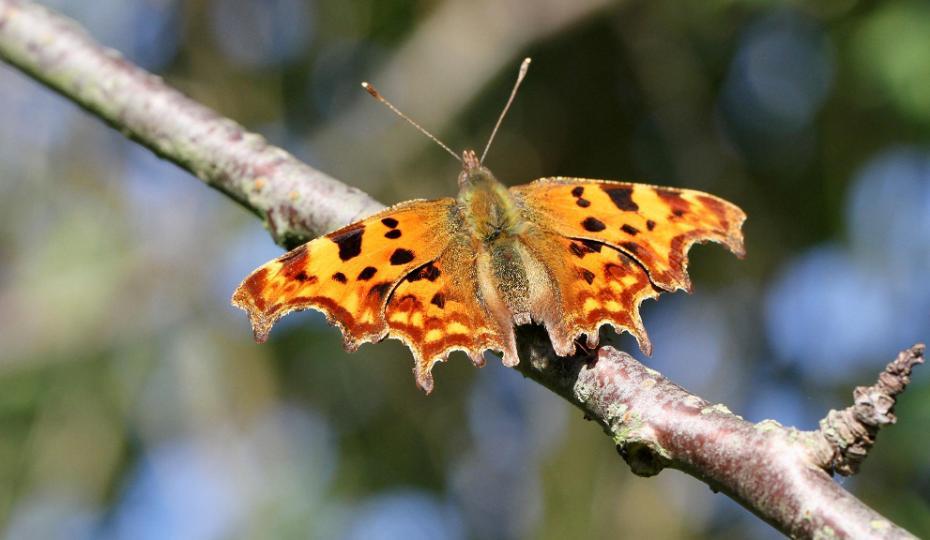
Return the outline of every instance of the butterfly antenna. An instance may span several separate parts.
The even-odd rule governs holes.
[[[462,160],[458,155],[436,137],[403,113],[381,95],[377,89],[367,82],[362,82],[361,86],[374,98],[385,105],[395,113],[437,144],[444,149],[456,159],[461,162]]]
[[[518,89],[526,75],[532,58],[527,57],[522,61],[518,74],[517,79],[507,102],[503,110],[498,119],[480,159],[479,163],[483,163],[484,160],[503,120],[507,113],[514,99]]]

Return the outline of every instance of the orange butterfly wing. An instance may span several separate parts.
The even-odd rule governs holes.
[[[492,283],[482,283],[478,276],[482,240],[470,237],[462,210],[454,199],[406,202],[310,242],[261,267],[244,280],[233,296],[233,304],[248,311],[257,340],[264,341],[274,323],[292,310],[317,309],[342,330],[347,350],[389,336],[402,340],[414,353],[417,384],[428,392],[433,388],[432,367],[454,350],[463,350],[479,365],[486,349],[502,351],[505,365],[517,364],[512,315],[500,301]],[[554,178],[510,188],[518,207],[529,224],[518,240],[541,266],[532,274],[547,283],[553,297],[535,299],[532,320],[545,323],[557,353],[564,356],[574,352],[574,340],[586,333],[590,347],[596,344],[598,330],[604,323],[632,333],[647,353],[652,349],[638,313],[639,303],[664,291],[691,287],[686,271],[688,249],[693,243],[708,240],[724,243],[737,254],[742,255],[741,225],[746,217],[739,208],[717,197],[694,191],[608,181]]]
[[[382,340],[386,332],[384,308],[394,287],[412,270],[438,257],[448,243],[448,217],[455,207],[455,199],[447,198],[432,201],[416,200],[400,204],[302,245],[259,268],[246,278],[234,293],[232,303],[248,312],[257,341],[264,341],[274,323],[289,312],[312,308],[323,312],[331,323],[336,324],[343,332],[347,349],[353,350],[363,342]]]
[[[545,321],[556,352],[561,355],[572,354],[575,339],[585,333],[590,347],[596,346],[599,326],[607,324],[634,334],[645,354],[651,354],[651,346],[639,314],[639,305],[644,299],[657,297],[662,291],[690,290],[690,281],[686,271],[688,250],[695,242],[712,241],[723,243],[739,256],[743,256],[743,241],[740,229],[746,215],[732,203],[702,192],[630,183],[568,178],[547,178],[510,189],[525,218],[537,226],[541,232],[523,237],[525,244],[548,269],[555,289],[560,296],[560,313],[536,313],[533,317]]]
[[[489,312],[484,304],[475,273],[474,255],[477,251],[464,231],[461,212],[453,198],[430,201],[409,201],[311,241],[260,267],[244,280],[233,295],[232,304],[248,312],[257,341],[264,341],[274,323],[289,312],[308,309],[319,310],[343,332],[346,349],[355,350],[360,344],[395,337],[408,345],[415,357],[414,371],[419,386],[428,392],[432,389],[431,367],[454,350],[464,350],[477,364],[486,349],[505,351],[505,357],[516,357],[512,328],[500,324]]]
[[[547,269],[551,287],[557,296],[558,302],[547,301],[546,313],[535,313],[533,318],[545,324],[555,351],[561,356],[573,354],[576,348],[575,341],[582,334],[586,335],[588,348],[596,348],[600,326],[609,324],[618,331],[627,331],[634,335],[643,351],[651,355],[651,345],[639,314],[639,306],[643,300],[657,297],[660,291],[653,286],[645,270],[634,260],[623,252],[600,242],[566,237],[544,228],[537,234],[528,234],[523,239],[524,244]]]
[[[679,289],[690,290],[690,280],[687,274],[687,252],[695,242],[713,241],[724,244],[740,258],[744,255],[741,226],[746,217],[741,209],[729,202],[712,195],[697,191],[623,182],[557,177],[543,179],[510,189],[530,221],[541,224],[566,237],[595,240],[622,251],[640,263],[647,271],[652,282],[663,290],[672,291]]]
[[[397,286],[387,306],[386,317],[391,336],[401,340],[409,346],[415,357],[414,372],[418,386],[429,393],[433,388],[432,368],[437,362],[445,360],[450,352],[456,350],[464,351],[477,366],[483,365],[482,353],[486,350],[502,351],[505,364],[516,365],[517,357],[513,328],[509,319],[496,318],[487,304],[478,281],[475,255],[478,249],[470,238],[461,236],[436,260],[416,270]]]

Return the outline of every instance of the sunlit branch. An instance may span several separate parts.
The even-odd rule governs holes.
[[[188,98],[157,77],[131,64],[117,52],[99,45],[76,23],[32,2],[23,0],[0,0],[0,58],[53,89],[165,159],[175,163],[262,217],[276,242],[288,248],[383,207],[364,192],[348,186],[301,162],[282,149],[268,144],[261,136],[250,132],[237,123]]]
[[[732,413],[725,405],[711,403],[685,390],[625,353],[606,346],[591,355],[567,359],[554,356],[547,335],[535,327],[521,330],[521,362],[517,369],[580,408],[587,418],[597,421],[612,439],[634,473],[651,477],[667,467],[682,470],[724,493],[784,533],[799,538],[914,538],[906,531],[893,524],[848,492],[831,478],[833,471],[849,474],[855,471],[848,466],[851,451],[861,463],[879,428],[895,421],[890,412],[897,396],[908,385],[911,368],[923,362],[924,346],[919,344],[901,353],[881,374],[875,386],[855,389],[855,405],[841,411],[830,411],[820,430],[805,432],[768,420],[753,424]]]

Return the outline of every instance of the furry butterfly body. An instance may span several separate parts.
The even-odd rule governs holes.
[[[402,340],[414,353],[416,384],[428,393],[433,389],[432,367],[455,350],[462,350],[479,366],[486,350],[499,351],[506,366],[518,364],[513,326],[538,322],[546,327],[557,355],[570,355],[575,349],[575,340],[584,335],[589,348],[597,345],[599,328],[606,324],[634,335],[647,355],[652,348],[639,315],[639,303],[664,291],[691,290],[686,270],[688,249],[696,242],[719,241],[741,257],[744,251],[740,228],[746,215],[735,205],[711,195],[695,191],[620,182],[571,178],[547,178],[507,189],[470,151],[464,152],[459,197],[405,202],[314,240],[260,267],[244,280],[234,294],[232,303],[248,312],[257,341],[264,341],[276,320],[294,310],[317,309],[342,330],[347,350],[355,350],[360,344],[390,337]]]

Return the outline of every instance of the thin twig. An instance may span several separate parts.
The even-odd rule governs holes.
[[[904,391],[910,380],[911,371],[915,366],[924,362],[925,345],[919,344],[900,353],[896,359],[890,363],[880,375],[876,384],[868,387],[857,387],[854,391],[854,404],[841,411],[831,410],[820,423],[821,428],[818,433],[822,435],[830,446],[832,453],[829,457],[825,456],[820,465],[834,470],[841,475],[848,476],[857,473],[863,461],[874,444],[878,429],[897,422],[893,410],[897,396]]]
[[[605,346],[592,355],[570,358],[556,357],[544,332],[534,327],[519,328],[520,371],[580,408],[609,434],[634,473],[645,476],[656,474],[666,467],[681,469],[728,495],[784,533],[797,537],[862,538],[913,538],[908,532],[894,525],[832,481],[830,472],[854,473],[874,441],[878,428],[893,422],[894,399],[906,386],[911,368],[923,360],[923,346],[907,350],[883,372],[875,386],[856,389],[856,404],[841,412],[832,411],[816,432],[803,432],[768,420],[755,425],[685,390],[621,352]],[[0,0],[0,56],[170,161],[178,164],[265,219],[276,242],[287,246],[348,223],[383,207],[369,196],[299,162],[289,154],[166,86],[161,80],[128,63],[117,54],[96,44],[73,22],[27,0]]]

